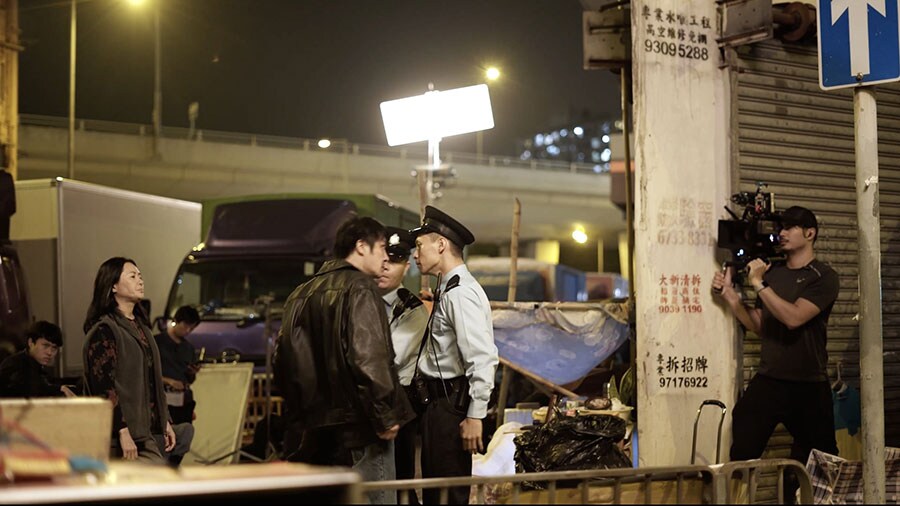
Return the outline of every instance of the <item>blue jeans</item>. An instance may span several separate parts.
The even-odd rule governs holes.
[[[392,480],[396,478],[394,455],[394,441],[389,441],[379,440],[379,441],[364,447],[352,449],[351,454],[353,463],[352,468],[361,474],[363,481],[370,482]],[[368,497],[370,504],[397,504],[396,491],[384,491],[369,492]]]

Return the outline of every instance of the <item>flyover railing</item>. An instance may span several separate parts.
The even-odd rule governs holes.
[[[406,159],[424,164],[427,160],[427,153],[424,145],[420,149],[353,143],[345,139],[331,139],[329,148],[318,148],[318,139],[198,129],[194,130],[181,127],[163,126],[160,134],[165,138],[191,140],[201,142],[211,142],[315,151]],[[586,174],[599,174],[608,173],[608,166],[573,162],[573,163],[548,160],[523,160],[514,156],[504,156],[458,152],[443,152],[443,161],[449,164],[456,163],[482,165],[494,167]],[[152,125],[146,124],[86,119],[76,119],[76,130],[81,131],[144,136],[152,134]],[[19,119],[21,125],[68,129],[68,119],[63,117],[27,114],[20,114]]]

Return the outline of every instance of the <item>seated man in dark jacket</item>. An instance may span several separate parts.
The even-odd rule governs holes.
[[[374,279],[380,274],[387,259],[384,227],[373,218],[357,217],[339,227],[334,248],[334,259],[325,263],[312,279],[297,288],[287,300],[275,352],[275,375],[284,399],[285,433],[284,450],[286,459],[321,465],[353,466],[367,481],[394,480],[393,441],[401,426],[413,418],[414,414],[399,381],[386,313]],[[383,491],[370,495],[370,502],[396,504],[396,493]]]
[[[26,334],[26,340],[27,348],[9,357],[0,364],[0,397],[12,398],[29,397],[54,397],[66,395],[75,396],[67,387],[56,384],[49,377],[49,367],[53,362],[62,344],[61,328],[47,321],[38,321],[33,324]]]

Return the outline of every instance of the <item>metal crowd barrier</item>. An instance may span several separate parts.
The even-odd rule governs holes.
[[[453,487],[468,486],[474,489],[474,504],[525,504],[755,504],[757,499],[756,488],[760,473],[775,471],[778,475],[778,503],[784,503],[781,487],[786,469],[795,471],[800,487],[800,504],[813,504],[810,476],[800,463],[789,459],[766,459],[707,466],[703,465],[617,469],[524,473],[506,476],[480,477],[436,478],[361,483],[359,497],[366,502],[367,492],[386,490],[395,490],[398,495],[398,504],[408,504],[409,494],[421,490],[439,489],[440,504],[447,504],[449,491]],[[543,484],[545,490],[522,490],[525,482]],[[487,501],[487,490],[492,487],[497,496]]]
[[[716,484],[719,491],[717,496],[729,499],[725,504],[734,504],[733,490],[736,483],[741,483],[748,499],[742,503],[757,504],[757,488],[762,474],[773,472],[777,473],[777,504],[785,504],[785,499],[783,494],[784,476],[785,471],[789,469],[797,476],[799,487],[799,504],[814,504],[811,479],[804,465],[793,459],[765,459],[763,460],[736,461],[714,466],[717,480]],[[735,478],[736,474],[740,474],[740,478]]]

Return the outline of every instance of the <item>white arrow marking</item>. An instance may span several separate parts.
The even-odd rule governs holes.
[[[886,16],[885,0],[832,0],[831,7],[832,26],[843,16],[844,12],[848,12],[848,17],[851,67],[850,74],[854,76],[870,74],[868,11],[869,5],[882,16]]]

